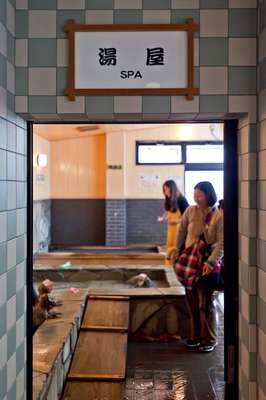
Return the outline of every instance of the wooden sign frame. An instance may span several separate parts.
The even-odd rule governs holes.
[[[134,25],[96,25],[76,24],[75,20],[69,20],[66,24],[64,28],[68,35],[68,86],[64,92],[70,101],[74,101],[76,96],[103,95],[115,95],[119,96],[138,95],[183,95],[187,97],[187,100],[193,100],[194,96],[199,94],[199,89],[194,87],[194,52],[193,33],[199,31],[199,24],[195,23],[192,18],[188,18],[184,24],[162,24],[156,25],[152,24]],[[144,31],[142,32],[152,31],[187,31],[187,43],[187,87],[183,88],[137,88],[115,89],[111,88],[105,89],[75,89],[75,32],[113,32],[115,31],[127,32]]]

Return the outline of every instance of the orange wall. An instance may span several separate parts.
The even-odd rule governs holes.
[[[63,198],[67,199],[72,198],[105,198],[106,188],[106,150],[105,135],[96,135],[83,138],[70,139],[51,142],[51,198]]]

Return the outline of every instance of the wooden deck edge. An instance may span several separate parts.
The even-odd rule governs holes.
[[[129,301],[130,299],[130,297],[128,296],[119,296],[109,295],[111,296],[105,295],[88,295],[88,300],[102,300],[119,301]]]
[[[106,382],[104,381],[110,382],[114,382],[118,381],[120,382],[125,380],[125,374],[123,375],[112,375],[110,374],[106,375],[100,374],[102,375],[92,374],[76,374],[70,373],[67,378],[67,381],[89,381]]]
[[[110,326],[96,326],[90,325],[92,326],[82,325],[80,329],[82,331],[96,331],[103,332],[122,333],[127,333],[128,331],[128,327]]]

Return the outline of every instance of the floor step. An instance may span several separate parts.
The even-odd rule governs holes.
[[[123,399],[123,393],[124,391],[123,384],[119,383],[107,382],[68,382],[65,389],[64,400],[96,400],[94,399],[101,400],[105,399],[108,400],[116,400]]]
[[[118,400],[123,399],[124,387],[124,382],[126,374],[127,343],[128,339],[129,311],[129,298],[125,296],[91,296],[88,299],[78,340],[68,376],[63,398],[64,400],[77,399],[81,400],[98,399]]]

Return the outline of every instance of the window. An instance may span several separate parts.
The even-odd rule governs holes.
[[[137,164],[147,165],[152,164],[178,164],[182,163],[182,145],[171,142],[164,142],[156,143],[158,142],[149,143],[137,142]]]
[[[223,170],[194,170],[190,171],[185,171],[185,195],[190,205],[195,204],[194,199],[194,186],[201,181],[208,181],[212,183],[216,192],[218,200],[223,199],[224,195],[224,175]]]
[[[224,146],[220,141],[215,143],[195,143],[186,145],[186,153],[185,176],[185,194],[190,205],[195,204],[194,199],[194,188],[196,184],[202,181],[208,181],[212,183],[216,192],[218,199],[223,199],[224,193],[223,163],[224,161]]]
[[[187,145],[186,148],[186,162],[189,163],[223,163],[224,161],[224,154],[223,145],[221,144],[195,144],[191,145]]]

